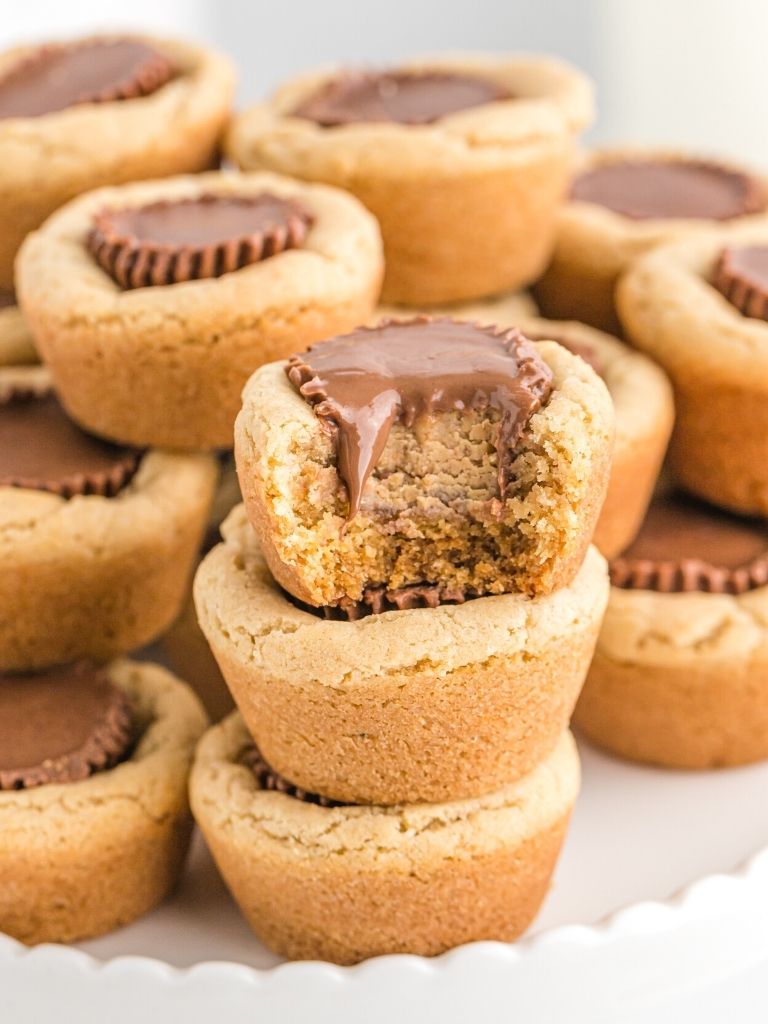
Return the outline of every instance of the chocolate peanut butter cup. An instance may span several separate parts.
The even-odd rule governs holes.
[[[30,387],[11,386],[0,389],[0,487],[6,486],[46,491],[68,499],[76,495],[99,495],[111,498],[127,485],[137,470],[141,460],[141,452],[104,441],[81,430],[66,414],[52,390],[48,386]]]
[[[212,194],[172,201],[161,201],[143,206],[103,210],[95,216],[88,238],[88,249],[102,268],[124,289],[163,285],[218,277],[256,263],[289,249],[302,247],[314,219],[300,203],[265,192],[254,196],[216,195]]]
[[[701,592],[738,595],[768,584],[768,526],[764,523],[735,516],[680,494],[658,497],[652,504],[638,536],[622,556],[610,563],[612,585],[624,589],[638,589],[669,593]]]
[[[174,75],[174,66],[167,57],[143,41],[129,38],[89,39],[69,45],[45,45],[11,66],[0,78],[0,119],[38,117],[84,103],[101,103],[131,99],[151,94],[167,83]]]
[[[387,612],[439,607],[444,604],[462,604],[478,595],[456,587],[443,587],[436,584],[422,583],[391,589],[381,586],[365,588],[361,599],[356,601],[343,597],[337,606],[316,607],[303,603],[287,592],[283,592],[287,599],[303,610],[328,620],[354,622],[371,615],[378,615]]]
[[[498,498],[504,501],[513,453],[530,417],[548,399],[552,381],[551,370],[519,330],[490,327],[444,318],[417,317],[411,320],[391,321],[319,343],[288,361],[287,376],[337,442],[339,472],[349,493],[349,519],[358,512],[364,486],[383,451],[392,426],[398,419],[410,428],[422,417],[454,410],[489,409],[500,416],[496,447]]]
[[[350,805],[318,794],[311,793],[295,785],[278,773],[265,761],[258,748],[254,745],[248,745],[241,755],[241,762],[252,771],[260,789],[267,791],[275,791],[303,802],[328,808],[348,806]]]
[[[598,165],[578,176],[573,185],[571,195],[574,200],[596,204],[631,219],[699,219],[723,221],[763,211],[768,198],[762,185],[754,178],[743,172],[705,161],[652,159],[628,160]]]
[[[512,98],[511,94],[498,82],[490,78],[466,73],[442,71],[390,71],[386,72],[349,72],[332,79],[293,110],[293,116],[311,120],[324,127],[329,127],[359,123],[391,122],[409,125],[428,125],[447,115],[489,103]]]
[[[721,253],[716,265],[713,277],[714,286],[745,316],[768,321],[768,246],[749,246],[727,247]]]
[[[130,700],[122,690],[111,684],[105,672],[84,663],[71,666],[51,669],[34,673],[0,674],[0,790],[27,789],[51,783],[66,783],[80,781],[99,771],[111,768],[125,757],[132,741],[132,710]]]

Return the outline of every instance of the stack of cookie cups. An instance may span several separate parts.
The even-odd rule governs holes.
[[[201,706],[187,687],[158,666],[124,660],[123,655],[154,640],[178,613],[198,550],[215,485],[216,465],[210,456],[143,450],[104,441],[84,431],[64,413],[44,367],[0,368],[0,554],[0,852],[0,930],[25,942],[68,941],[92,936],[125,924],[157,904],[175,884],[191,832],[186,783],[194,747],[207,722]]]
[[[670,448],[670,482],[657,496],[635,541],[611,564],[612,587],[610,603],[590,674],[577,713],[577,722],[598,744],[632,759],[677,767],[706,768],[741,764],[768,758],[768,427],[766,412],[768,395],[768,230],[764,223],[719,228],[658,248],[637,261],[619,282],[617,304],[628,338],[667,369],[675,391],[676,417]]]
[[[235,453],[244,501],[223,524],[224,542],[207,555],[196,575],[195,598],[200,623],[240,710],[203,737],[190,784],[193,810],[230,889],[254,929],[275,950],[291,958],[323,958],[346,964],[383,952],[433,954],[466,941],[516,938],[532,920],[547,890],[579,785],[579,764],[568,723],[592,654],[608,591],[605,561],[589,543],[604,496],[611,457],[612,411],[606,388],[586,362],[552,342],[529,342],[518,331],[418,316],[314,344],[303,356],[264,366],[248,381],[236,427]]]

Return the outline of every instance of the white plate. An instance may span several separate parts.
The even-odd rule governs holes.
[[[583,746],[584,785],[553,889],[529,937],[514,945],[475,943],[430,961],[415,957],[385,957],[350,969],[306,962],[275,967],[280,962],[254,939],[230,900],[199,839],[183,885],[173,901],[131,927],[73,950],[50,946],[28,951],[0,935],[0,1020],[5,1024],[39,1024],[48,1019],[62,1020],[61,1007],[67,1005],[66,1021],[136,1024],[136,1020],[176,1021],[182,1013],[185,1024],[295,1021],[378,1024],[406,1016],[423,1024],[490,1019],[497,1015],[531,1024],[548,1021],[636,1022],[684,1021],[696,1001],[698,1023],[720,1020],[737,1005],[739,1024],[768,1021],[768,765],[711,773],[666,772],[623,764]]]

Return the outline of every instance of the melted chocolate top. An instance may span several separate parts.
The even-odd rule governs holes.
[[[767,198],[760,183],[749,175],[712,163],[689,161],[648,159],[604,164],[587,171],[577,177],[572,188],[572,199],[600,205],[631,219],[688,219],[725,220],[765,210]]]
[[[768,320],[768,246],[753,246],[729,247],[721,252],[714,274],[713,282],[715,286],[743,315],[754,318]]]
[[[373,328],[360,328],[350,334],[316,344],[304,354],[290,358],[287,375],[302,396],[314,406],[315,413],[336,438],[339,472],[348,489],[350,520],[359,510],[363,488],[385,447],[392,425],[399,420],[410,428],[421,416],[468,409],[493,410],[500,414],[497,449],[499,499],[505,497],[512,454],[530,418],[550,396],[552,373],[530,342],[517,329],[504,330],[451,320],[422,317],[407,321],[390,321]]]
[[[75,105],[128,99],[154,92],[173,77],[173,67],[166,57],[142,41],[128,38],[94,39],[68,45],[51,45],[42,47],[13,65],[0,77],[0,118],[30,118],[56,112]]]
[[[675,494],[656,498],[650,507],[637,538],[611,566],[611,579],[614,586],[630,589],[643,589],[669,593],[698,591],[739,594],[768,583],[768,524],[735,516],[683,495]]]
[[[48,783],[67,783],[84,779],[96,772],[114,766],[126,755],[132,739],[132,714],[130,701],[124,692],[111,684],[105,671],[83,664],[32,673],[0,673],[0,790],[31,788]]]
[[[66,497],[81,494],[114,495],[129,481],[138,467],[140,456],[136,451],[101,440],[84,432],[67,416],[53,392],[46,390],[42,392],[11,390],[6,396],[0,395],[0,486],[11,486],[48,491]]]
[[[96,215],[88,240],[88,248],[99,264],[123,288],[141,287],[217,277],[303,244],[313,221],[312,217],[298,202],[266,193],[248,196],[210,194],[172,201],[159,201],[143,206],[103,210]]]
[[[314,121],[324,127],[366,122],[391,122],[409,125],[423,125],[432,123],[449,114],[497,101],[511,98],[511,94],[496,81],[479,75],[442,71],[391,71],[376,73],[347,73],[334,78],[305,100],[292,112],[294,116]]]

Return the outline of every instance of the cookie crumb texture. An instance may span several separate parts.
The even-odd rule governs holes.
[[[532,595],[546,594],[571,582],[581,565],[604,497],[611,455],[613,422],[611,403],[604,385],[583,361],[551,342],[536,346],[553,371],[554,390],[546,406],[532,416],[511,464],[510,481],[503,506],[497,499],[496,439],[498,423],[490,412],[445,413],[422,419],[411,429],[396,423],[364,491],[360,511],[343,530],[348,511],[348,496],[337,470],[335,446],[311,409],[286,380],[283,363],[262,367],[246,385],[243,408],[236,423],[235,450],[243,497],[273,575],[290,594],[313,606],[337,605],[344,597],[358,602],[366,588],[384,585],[390,589],[426,582],[476,595],[516,592]]]
[[[377,955],[396,953],[434,955],[462,943],[479,940],[514,941],[529,925],[545,896],[579,786],[578,756],[572,738],[566,732],[552,754],[521,781],[478,799],[431,805],[321,808],[279,793],[259,790],[252,772],[236,760],[249,738],[238,714],[211,730],[200,744],[190,784],[193,810],[229,888],[255,932],[276,952],[293,959],[323,959],[347,965]]]
[[[119,661],[108,666],[111,681],[128,692],[135,709],[137,744],[129,760],[80,782],[46,785],[29,790],[0,793],[0,930],[29,945],[44,942],[69,942],[96,936],[125,925],[157,905],[175,884],[186,853],[191,827],[187,795],[187,776],[195,745],[207,723],[200,704],[186,687],[159,666]]]

